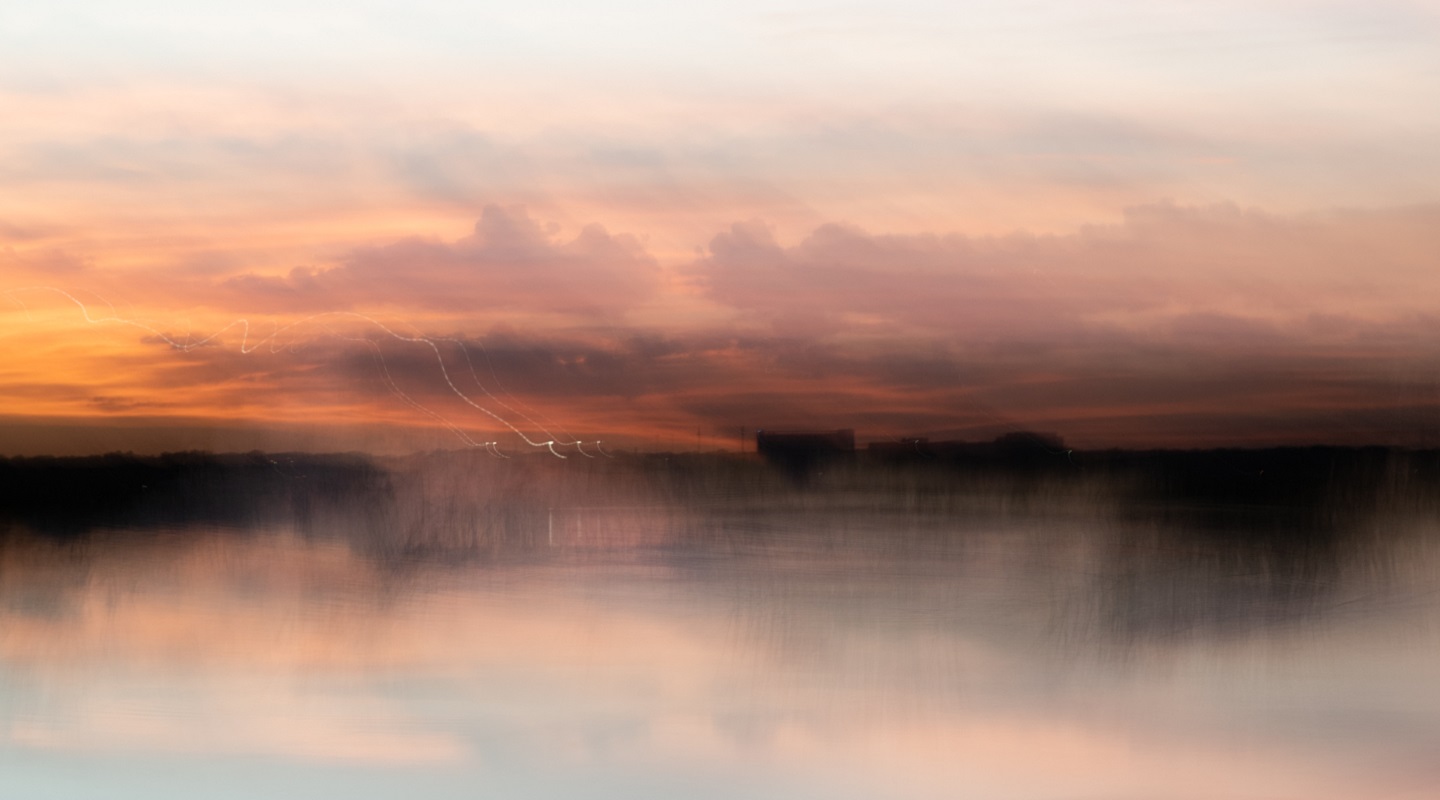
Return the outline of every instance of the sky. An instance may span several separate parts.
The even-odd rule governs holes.
[[[1440,445],[1440,24],[1440,4],[1393,1],[683,3],[211,2],[60,2],[0,6],[0,454],[267,448],[402,451],[471,445],[515,453],[601,440],[618,449],[732,448],[760,427],[855,428],[861,441],[907,436],[979,440],[1016,427],[1054,432],[1076,447],[1183,447],[1319,443]]]

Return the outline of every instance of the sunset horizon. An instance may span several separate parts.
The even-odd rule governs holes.
[[[354,0],[0,1],[0,799],[249,800],[256,798],[615,800],[1434,800],[1440,786],[1440,121],[1440,3],[1435,0]]]
[[[1422,3],[1164,3],[912,4],[901,14],[877,6],[572,4],[531,9],[367,2],[345,9],[318,2],[237,10],[223,4],[130,3],[127,11],[79,1],[61,6],[0,14],[0,103],[7,109],[0,158],[0,453],[268,449],[408,451],[451,445],[533,450],[550,441],[610,441],[626,449],[663,449],[670,440],[732,446],[741,427],[855,428],[864,438],[984,438],[1013,428],[1052,431],[1082,448],[1440,444],[1440,208],[1437,15]]]
[[[326,265],[177,279],[178,289],[165,288],[162,276],[93,267],[30,275],[51,283],[5,287],[8,366],[1,410],[10,454],[182,449],[414,450],[497,442],[524,449],[549,441],[608,441],[627,449],[662,449],[676,437],[729,447],[741,428],[855,428],[864,439],[986,437],[1017,428],[1053,431],[1079,447],[1194,447],[1329,444],[1427,447],[1440,443],[1440,414],[1433,363],[1438,318],[1423,312],[1425,249],[1383,251],[1380,231],[1430,238],[1429,209],[1410,209],[1408,221],[1377,213],[1367,222],[1272,217],[1227,206],[1199,209],[1163,205],[1131,210],[1122,224],[1051,236],[874,235],[854,226],[826,225],[788,246],[761,222],[736,224],[712,238],[701,257],[668,265],[644,251],[637,237],[588,226],[566,237],[517,208],[486,207],[470,235],[453,240],[413,237],[355,250]],[[1347,257],[1378,263],[1414,262],[1408,271],[1346,273]],[[1283,284],[1271,253],[1314,271]],[[1187,275],[1155,267],[1196,262],[1211,271]],[[1227,253],[1206,262],[1206,248]]]

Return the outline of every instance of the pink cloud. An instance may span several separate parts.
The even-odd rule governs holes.
[[[1323,314],[1379,319],[1424,309],[1416,294],[1440,288],[1430,255],[1440,251],[1440,209],[1426,208],[1380,213],[1351,212],[1311,217],[1281,217],[1224,206],[1197,209],[1158,204],[1130,210],[1121,224],[1087,227],[1063,236],[884,235],[845,225],[823,225],[795,245],[781,245],[762,222],[738,223],[712,238],[708,254],[692,266],[711,297],[785,331],[854,330],[857,322],[881,329],[927,330],[987,340],[1065,338],[1095,327],[1160,328],[1173,333],[1218,334],[1213,319],[1226,316],[1229,336],[1244,319],[1257,328]]]
[[[558,240],[522,209],[487,206],[470,236],[451,242],[414,238],[355,251],[334,266],[295,268],[285,278],[251,274],[230,278],[222,286],[230,292],[229,302],[270,311],[293,310],[329,311],[358,307],[383,307],[483,313],[488,310],[519,309],[535,313],[614,314],[630,307],[655,291],[659,267],[633,236],[609,233],[600,225],[589,225],[569,240]]]

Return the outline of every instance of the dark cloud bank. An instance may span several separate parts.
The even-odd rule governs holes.
[[[222,285],[224,302],[245,307],[314,311],[373,308],[484,315],[506,309],[555,314],[566,323],[528,330],[499,327],[482,336],[425,331],[484,353],[485,381],[525,397],[562,403],[583,402],[633,430],[636,402],[667,413],[657,426],[826,425],[862,428],[862,435],[985,435],[1013,426],[1054,430],[1085,446],[1264,444],[1320,442],[1425,445],[1440,442],[1440,318],[1423,299],[1440,286],[1429,255],[1440,251],[1440,210],[1429,208],[1282,217],[1229,207],[1185,208],[1162,205],[1131,210],[1122,222],[1057,236],[876,235],[847,225],[823,225],[797,244],[784,245],[761,223],[736,224],[713,238],[705,254],[683,269],[708,299],[732,310],[732,321],[645,329],[623,321],[627,313],[659,294],[659,267],[634,238],[591,226],[570,240],[558,240],[521,210],[489,207],[469,237],[453,242],[410,240],[359,251],[329,267],[295,269],[288,277],[239,276]],[[446,394],[431,351],[377,339],[386,367],[407,392],[430,398]],[[377,391],[375,347],[332,343],[295,357]],[[217,354],[190,354],[184,374],[199,374]],[[445,344],[447,363],[463,374],[454,344]]]

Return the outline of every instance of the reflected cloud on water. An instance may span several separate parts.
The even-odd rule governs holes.
[[[63,796],[241,796],[294,784],[357,797],[424,791],[428,796],[695,797],[1429,797],[1440,777],[1431,757],[1440,743],[1440,701],[1432,669],[1440,652],[1440,540],[1431,515],[1406,512],[1306,530],[1311,518],[1219,525],[1069,495],[999,511],[993,495],[943,508],[811,488],[684,504],[654,492],[572,497],[567,505],[526,496],[527,507],[474,506],[511,526],[498,541],[456,504],[425,503],[444,522],[395,534],[337,522],[112,530],[61,538],[12,533],[0,553],[0,785],[21,794],[42,786]]]

